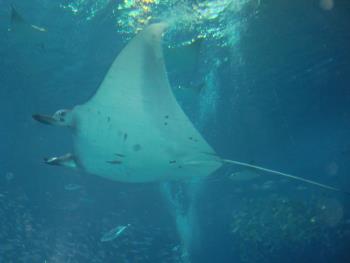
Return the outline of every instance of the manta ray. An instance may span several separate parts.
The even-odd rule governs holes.
[[[116,181],[133,183],[187,179],[191,177],[205,177],[213,173],[225,164],[237,165],[298,180],[331,190],[340,191],[339,189],[299,177],[250,164],[221,158],[202,136],[186,115],[176,100],[169,83],[165,66],[162,48],[162,36],[168,24],[162,22],[149,25],[129,42],[115,59],[93,97],[83,104],[68,110],[63,108],[52,115],[33,114],[33,118],[41,123],[58,126],[65,127],[71,130],[73,135],[73,153],[68,153],[62,156],[46,158],[45,162],[50,165],[60,165]]]
[[[10,21],[11,25],[9,29],[7,30],[12,31],[33,31],[44,32],[48,31],[45,28],[34,25],[27,22],[18,12],[12,4],[11,7],[11,12]]]

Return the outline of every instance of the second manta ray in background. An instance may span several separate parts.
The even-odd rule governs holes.
[[[23,18],[17,11],[13,5],[11,7],[11,14],[10,18],[11,26],[9,29],[9,31],[33,31],[46,32],[47,30],[45,28],[34,25],[26,22]]]
[[[33,118],[40,122],[51,125],[67,127],[73,131],[74,153],[69,153],[62,156],[45,159],[46,164],[64,166],[80,170],[116,181],[131,182],[145,182],[186,179],[190,176],[197,177],[204,177],[209,175],[225,164],[232,164],[266,172],[294,179],[322,187],[330,190],[341,191],[336,188],[291,175],[249,164],[221,158],[206,141],[196,129],[181,108],[176,100],[170,87],[164,62],[161,42],[163,33],[167,26],[165,23],[157,23],[149,26],[131,40],[117,57],[108,71],[102,83],[95,94],[89,101],[70,110],[59,110],[53,116],[34,114]]]

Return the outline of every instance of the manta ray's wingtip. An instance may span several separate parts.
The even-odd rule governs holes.
[[[19,13],[16,8],[14,4],[12,4],[10,5],[11,11],[11,23],[24,23],[24,19],[23,18]]]
[[[169,28],[169,23],[165,21],[161,21],[159,22],[153,23],[148,26],[154,28],[156,29],[159,30],[165,30],[168,26]]]
[[[161,37],[165,31],[166,31],[169,26],[169,24],[167,22],[164,21],[155,23],[149,25],[146,29],[153,33],[156,36]]]

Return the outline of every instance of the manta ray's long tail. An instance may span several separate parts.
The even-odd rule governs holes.
[[[226,159],[221,159],[224,163],[236,165],[246,167],[260,171],[266,172],[272,174],[278,175],[289,178],[294,180],[301,181],[307,183],[326,189],[333,191],[344,193],[350,196],[350,192],[345,191],[334,187],[323,184],[310,180],[300,177],[289,174],[288,174],[273,170],[258,166],[242,162]]]

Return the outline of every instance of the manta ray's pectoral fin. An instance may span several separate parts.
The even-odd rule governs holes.
[[[73,154],[69,153],[68,153],[64,155],[63,156],[47,158],[44,159],[45,163],[51,165],[62,166],[76,169],[77,167],[76,159],[75,158]]]

